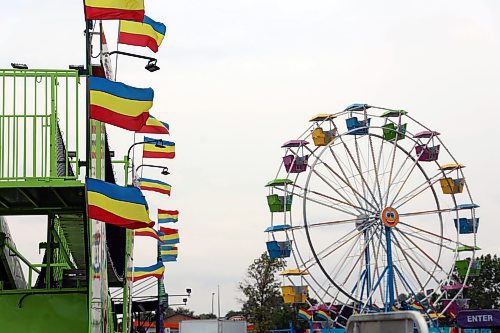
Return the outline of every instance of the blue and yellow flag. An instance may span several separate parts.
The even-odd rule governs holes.
[[[127,130],[136,131],[140,130],[146,123],[149,116],[149,109],[153,106],[154,91],[150,88],[137,88],[129,86],[119,82],[114,82],[107,79],[95,76],[89,76],[90,102],[90,118],[104,122]]]
[[[132,275],[130,271],[129,271],[128,275],[128,279],[134,282],[148,277],[155,277],[159,279],[163,276],[165,268],[162,261],[158,261],[157,264],[151,266],[143,267],[134,267]]]
[[[122,20],[120,21],[118,42],[123,44],[146,47],[150,48],[153,52],[157,52],[159,47],[163,40],[166,32],[166,27],[163,23],[157,22],[145,15],[143,22],[138,22]]]
[[[152,142],[143,144],[143,158],[162,158],[173,159],[175,156],[175,144],[174,142],[157,139],[152,138],[144,137],[144,142]]]
[[[171,191],[171,186],[168,184],[164,182],[156,180],[144,178],[141,178],[138,180],[140,189],[143,190],[152,191],[164,194],[170,195]]]
[[[135,187],[124,187],[88,177],[86,181],[87,204],[88,210],[88,217],[103,222],[131,229],[135,229],[153,226],[155,221],[151,221],[147,210],[147,203],[141,191]]]
[[[162,260],[165,262],[170,262],[177,261],[178,253],[178,248],[174,246],[168,246],[162,245],[160,248],[160,252]]]
[[[165,234],[160,237],[163,242],[163,244],[176,244],[180,242],[179,234],[178,229],[174,229],[170,228],[160,227],[160,232]]]
[[[157,119],[150,114],[148,119],[147,120],[145,125],[138,131],[136,132],[140,133],[159,134],[169,134],[169,124],[165,122],[163,122]]]
[[[145,228],[136,229],[135,232],[135,236],[146,236],[151,237],[156,239],[160,242],[162,242],[161,237],[163,234],[153,228],[149,227],[147,227]]]
[[[178,218],[179,212],[176,210],[166,210],[158,209],[158,223],[174,223],[178,222]]]

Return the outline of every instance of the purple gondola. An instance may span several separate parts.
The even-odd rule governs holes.
[[[413,137],[417,139],[429,139],[432,141],[432,145],[424,144],[418,145],[415,147],[416,153],[418,157],[418,161],[428,162],[432,161],[436,161],[439,157],[440,145],[434,145],[433,140],[434,137],[440,135],[440,132],[427,130],[415,134]]]
[[[283,162],[285,166],[286,171],[290,173],[300,173],[306,171],[308,163],[308,159],[309,155],[304,155],[303,151],[303,147],[310,143],[304,140],[291,140],[284,143],[281,147],[283,148],[287,148],[287,152],[292,152],[283,157]],[[290,148],[297,148],[301,150],[301,154],[297,151],[298,152],[293,152]]]

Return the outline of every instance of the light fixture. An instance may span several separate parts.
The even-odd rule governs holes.
[[[189,288],[187,288],[186,291],[187,294],[191,294],[192,290]]]
[[[183,303],[186,304],[188,299],[187,298],[183,298]]]
[[[145,67],[145,69],[149,71],[150,72],[154,72],[159,70],[160,68],[161,67],[157,66],[157,60],[155,59],[151,59]]]
[[[167,170],[169,169],[165,167],[161,172],[162,175],[168,175],[171,173]]]
[[[75,158],[76,156],[76,151],[68,151],[68,157],[71,158]]]
[[[17,69],[28,69],[28,66],[26,64],[16,63],[11,63],[12,68]]]
[[[84,65],[69,65],[69,69],[76,70],[77,70],[79,75],[81,76],[89,74],[87,73],[89,72],[85,69]]]
[[[155,144],[155,147],[160,148],[167,148],[163,145],[163,141],[161,140],[157,140]]]

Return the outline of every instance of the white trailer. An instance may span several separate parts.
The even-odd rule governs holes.
[[[215,319],[211,320],[189,320],[181,321],[179,325],[179,333],[246,333],[247,324],[246,321],[242,321],[220,320]]]

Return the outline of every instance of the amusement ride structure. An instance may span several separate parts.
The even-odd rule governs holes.
[[[416,310],[425,315],[430,327],[439,327],[439,321],[446,318],[452,321],[460,309],[467,308],[468,300],[462,296],[469,277],[479,274],[481,264],[476,258],[476,234],[479,224],[476,211],[479,206],[474,202],[463,171],[465,165],[459,163],[446,146],[439,132],[424,125],[405,111],[372,106],[365,104],[353,104],[337,114],[321,114],[313,117],[304,132],[281,146],[284,150],[284,156],[275,177],[265,185],[269,190],[267,200],[271,216],[270,226],[265,230],[269,235],[267,247],[270,258],[286,258],[289,269],[280,273],[283,277],[282,295],[286,304],[302,304],[302,318],[315,322],[321,322],[324,327],[344,327],[347,318],[354,313],[389,312],[403,310]]]
[[[149,73],[159,70],[155,58],[122,51],[108,51],[102,20],[117,23],[119,33],[117,43],[145,47],[156,53],[166,32],[166,26],[145,16],[144,0],[84,0],[86,65],[70,66],[68,70],[29,69],[25,64],[12,64],[13,69],[0,69],[0,332],[133,332],[145,317],[151,318],[148,324],[163,332],[162,314],[168,306],[168,298],[163,281],[164,263],[177,260],[178,229],[165,228],[165,224],[178,222],[178,211],[155,205],[158,212],[151,210],[142,191],[151,199],[151,192],[170,196],[172,186],[160,180],[142,177],[146,169],[161,167],[163,177],[170,173],[163,161],[175,158],[175,143],[163,139],[169,132],[169,125],[155,118],[149,111],[153,104],[154,93],[152,88],[137,88],[118,82],[110,57],[114,53],[149,60],[145,68]],[[32,263],[16,247],[7,222],[15,220],[17,216],[35,216],[46,220],[46,240],[39,244],[39,251],[43,251],[42,263]],[[133,244],[136,236],[149,236],[158,249],[150,257],[151,266],[137,267],[133,261]],[[110,124],[128,131],[132,144],[123,158],[115,159],[106,130]],[[124,179],[116,179],[114,165],[124,169]],[[139,295],[155,286],[158,292],[155,296]],[[37,239],[42,236],[27,232],[26,237]],[[159,166],[152,159],[161,159]]]

